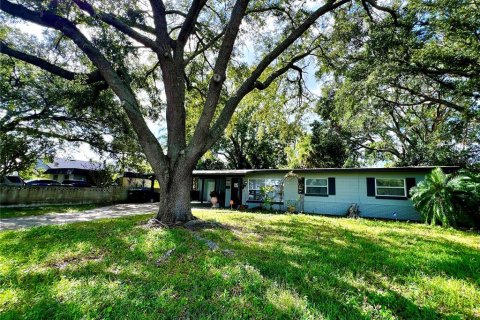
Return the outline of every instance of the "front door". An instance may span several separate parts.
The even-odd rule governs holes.
[[[205,188],[203,198],[204,201],[209,202],[210,202],[211,196],[210,198],[210,193],[213,191],[215,191],[215,179],[205,179]]]
[[[242,179],[240,178],[232,178],[231,181],[231,199],[233,202],[233,204],[234,208],[239,205],[241,205],[241,189]]]

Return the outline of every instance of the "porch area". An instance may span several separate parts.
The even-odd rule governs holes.
[[[242,205],[242,192],[244,185],[244,174],[238,170],[231,170],[205,171],[197,170],[193,172],[193,180],[191,194],[191,199],[192,207],[212,207],[211,200],[212,196],[218,197],[218,207],[231,208],[237,208]]]

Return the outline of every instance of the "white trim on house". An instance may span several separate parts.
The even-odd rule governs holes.
[[[406,179],[404,178],[375,178],[375,193],[376,197],[391,197],[406,198],[407,196],[407,192]],[[380,188],[385,189],[403,189],[404,193],[403,195],[380,195],[378,194],[378,190],[379,186],[377,184],[377,180],[402,180],[403,182],[403,188],[401,187],[384,186],[380,186]]]
[[[304,194],[307,196],[328,196],[329,194],[328,178],[305,178],[304,181]],[[318,186],[321,187],[326,187],[327,191],[325,194],[315,193],[308,193],[307,190],[307,180],[325,180],[326,182],[326,186]]]

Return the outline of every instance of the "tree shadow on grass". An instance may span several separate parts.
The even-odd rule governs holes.
[[[395,239],[395,231],[389,232],[388,237],[382,234],[375,237],[346,229],[323,224],[319,225],[307,222],[291,221],[293,222],[272,222],[273,228],[287,228],[293,231],[287,243],[291,246],[299,246],[303,249],[317,250],[322,249],[324,254],[333,254],[338,257],[344,255],[349,255],[364,266],[369,267],[380,267],[382,272],[390,276],[405,275],[421,272],[429,274],[437,274],[446,275],[455,279],[464,280],[474,283],[479,283],[480,277],[476,272],[480,267],[479,251],[471,247],[448,240],[431,237],[420,237],[416,235],[397,234]],[[352,270],[352,265],[348,259],[339,259],[347,263],[348,270]],[[343,251],[342,255],[338,255],[339,250]],[[345,244],[342,249],[341,243]]]
[[[21,303],[9,307],[5,314],[12,319],[25,318],[76,318],[80,317],[103,318],[137,318],[156,319],[197,318],[228,319],[251,318],[260,319],[303,318],[358,319],[399,317],[406,318],[436,319],[446,317],[441,311],[419,305],[376,278],[387,277],[402,286],[402,277],[414,272],[421,264],[408,265],[421,256],[398,259],[412,252],[395,244],[374,241],[360,233],[323,223],[270,221],[268,226],[246,227],[240,231],[220,229],[198,231],[202,236],[218,242],[221,248],[235,249],[234,256],[226,256],[220,251],[210,251],[205,244],[195,239],[189,231],[180,229],[148,230],[134,227],[141,217],[125,219],[28,230],[2,237],[6,242],[0,248],[1,258],[18,260],[19,264],[27,264],[30,258],[39,263],[41,270],[13,268],[0,283],[18,291],[18,298]],[[51,263],[71,255],[70,248],[79,248],[80,255],[90,252],[101,254],[102,259],[79,260],[60,268]],[[169,259],[157,266],[157,258],[170,248],[176,249]],[[454,268],[465,267],[464,260],[456,260]],[[429,271],[431,261],[420,272]],[[478,266],[474,261],[467,266]],[[467,252],[467,261],[472,252]]]
[[[223,241],[223,245],[242,253],[243,259],[260,270],[261,274],[275,281],[283,283],[297,291],[300,296],[307,296],[310,303],[320,309],[335,304],[341,312],[325,313],[327,317],[343,317],[347,314],[359,317],[354,308],[345,308],[345,302],[350,300],[344,296],[352,296],[353,305],[358,309],[367,310],[371,316],[375,314],[391,313],[402,318],[414,318],[435,319],[447,316],[432,308],[419,305],[390,288],[381,288],[385,294],[381,295],[367,287],[379,288],[380,284],[374,280],[375,276],[386,277],[397,286],[403,286],[410,276],[420,273],[437,274],[467,281],[474,285],[478,284],[479,278],[473,270],[480,268],[480,262],[474,249],[456,244],[452,250],[452,244],[435,241],[433,250],[445,253],[454,258],[449,260],[444,257],[422,256],[423,247],[417,250],[375,241],[360,233],[324,224],[299,223],[273,221],[267,226],[260,226],[261,233],[268,229],[267,238],[248,243],[234,234],[226,237],[222,234],[209,234],[216,241]],[[363,306],[361,297],[373,297],[389,310],[371,310],[371,305]],[[365,283],[360,285],[350,282],[359,279]],[[324,292],[336,292],[328,298]],[[455,259],[461,251],[462,259]],[[433,246],[429,239],[426,244]],[[271,239],[276,240],[269,245]],[[456,312],[454,309],[446,312]]]

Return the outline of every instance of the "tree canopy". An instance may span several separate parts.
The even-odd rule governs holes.
[[[478,4],[451,0],[429,1],[412,0],[405,3],[398,12],[396,26],[389,22],[389,17],[374,23],[366,11],[359,10],[348,15],[341,12],[336,16],[333,33],[325,39],[322,53],[318,56],[321,67],[317,75],[325,81],[323,96],[318,105],[318,111],[321,117],[332,121],[344,130],[351,132],[351,140],[363,154],[363,158],[375,161],[382,160],[398,165],[466,165],[478,162],[480,147],[480,110],[479,106],[480,78],[480,43],[479,39],[480,19]]]
[[[287,166],[287,150],[302,133],[302,118],[308,108],[308,103],[296,100],[296,94],[284,89],[284,81],[279,81],[263,91],[255,91],[244,99],[235,112],[224,134],[212,148],[212,152],[218,157],[223,157],[226,161],[228,167],[236,169],[249,169],[253,168],[260,169],[277,168]]]

